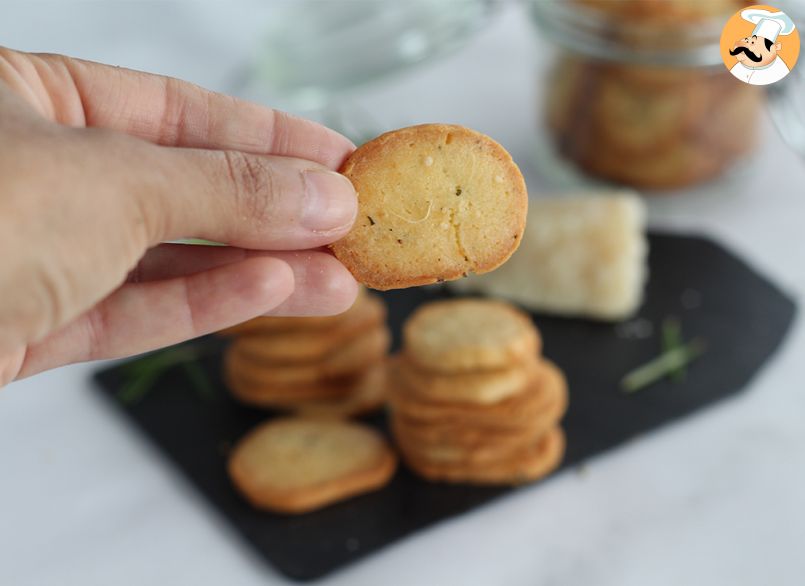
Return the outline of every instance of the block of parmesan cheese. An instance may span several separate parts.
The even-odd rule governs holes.
[[[648,247],[645,232],[645,205],[635,193],[618,191],[607,195],[584,195],[534,199],[530,200],[526,229],[521,245],[508,262],[493,272],[449,283],[452,289],[465,292],[477,292],[508,299],[534,311],[569,316],[581,316],[614,321],[630,317],[640,306],[647,274],[646,264]]]

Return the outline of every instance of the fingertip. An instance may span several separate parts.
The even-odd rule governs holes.
[[[294,151],[287,153],[281,152],[278,154],[288,154],[315,161],[332,170],[340,169],[345,160],[356,148],[355,144],[345,136],[334,130],[319,123],[296,116],[276,109],[275,133],[290,142],[290,136],[298,137],[304,146],[303,150],[310,148],[310,152],[305,153]],[[278,152],[275,148],[273,152]]]
[[[324,164],[331,169],[336,171],[340,170],[347,158],[355,151],[357,147],[349,138],[330,128],[322,126],[327,136],[327,140],[322,142],[322,147],[321,160],[325,161]]]
[[[343,175],[323,168],[309,168],[302,173],[305,197],[305,201],[299,223],[315,235],[317,245],[328,244],[346,235],[352,227],[357,216],[358,206],[357,194],[351,181]]]
[[[237,281],[234,285],[234,292],[242,302],[254,308],[253,315],[271,311],[281,305],[293,295],[295,288],[295,272],[288,263],[281,259],[270,257],[253,257],[236,264],[235,271]]]
[[[325,253],[319,253],[322,258],[320,262],[327,267],[328,278],[317,282],[316,286],[321,302],[319,315],[335,315],[347,311],[354,303],[358,295],[360,286],[345,266],[332,255]]]
[[[332,134],[333,145],[331,149],[331,155],[332,163],[331,168],[334,170],[340,170],[348,157],[355,151],[357,147],[351,140],[337,132],[329,129]]]
[[[307,252],[285,253],[282,257],[293,268],[295,288],[293,295],[280,305],[266,313],[267,315],[286,316],[323,316],[340,314],[350,308],[355,301],[359,291],[359,285],[351,274],[333,255],[320,251],[305,251]]]

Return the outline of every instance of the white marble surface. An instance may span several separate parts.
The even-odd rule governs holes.
[[[805,573],[805,388],[801,366],[805,350],[805,331],[800,320],[781,351],[742,395],[590,462],[584,475],[571,472],[422,533],[346,569],[321,583],[336,585],[418,584],[509,585],[710,585],[801,584]],[[258,559],[177,472],[127,427],[92,391],[87,378],[96,365],[79,365],[44,374],[0,390],[0,584],[19,586],[116,584],[281,584],[286,582]],[[260,27],[260,3],[242,3],[255,9],[246,17],[235,9],[240,3],[40,2],[0,3],[0,42],[19,49],[54,51],[180,76],[216,89],[231,90],[232,71],[248,51]],[[540,184],[528,165],[534,114],[533,41],[520,7],[510,6],[461,53],[447,58],[366,97],[367,105],[391,124],[431,120],[456,121],[477,127],[499,138],[524,165],[532,190]],[[805,214],[805,163],[784,148],[770,129],[757,170],[742,186],[714,193],[652,201],[651,214],[653,224],[710,233],[740,253],[802,302],[805,298],[805,248],[801,231]]]

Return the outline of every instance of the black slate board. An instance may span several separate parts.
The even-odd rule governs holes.
[[[622,374],[658,354],[658,337],[639,339],[624,337],[622,326],[535,315],[545,341],[545,353],[567,372],[571,393],[570,408],[564,423],[569,444],[564,467],[575,464],[741,390],[783,340],[796,313],[793,301],[720,246],[702,237],[651,235],[650,276],[645,304],[638,316],[658,326],[667,315],[679,317],[686,338],[700,336],[708,342],[708,354],[690,367],[684,383],[663,382],[632,396],[623,395],[617,388]],[[227,448],[250,428],[267,417],[264,412],[246,408],[230,400],[219,380],[220,355],[215,354],[203,364],[220,387],[212,399],[202,400],[178,370],[167,373],[145,399],[133,406],[122,406],[114,396],[122,381],[115,367],[95,375],[104,394],[187,475],[190,480],[277,570],[297,580],[312,580],[428,526],[481,505],[514,489],[439,485],[423,482],[402,468],[387,488],[304,516],[287,517],[257,512],[244,503],[232,490],[224,470]],[[400,323],[419,303],[450,295],[441,289],[426,288],[384,293],[390,312],[390,322],[398,344]],[[367,420],[385,429],[383,416]]]

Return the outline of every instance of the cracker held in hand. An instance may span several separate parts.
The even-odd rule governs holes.
[[[272,511],[291,514],[308,512],[338,501],[383,487],[390,479],[396,468],[396,456],[379,433],[364,425],[334,420],[318,420],[299,418],[284,418],[265,423],[248,434],[236,447],[229,461],[229,474],[236,487],[255,507]]]
[[[341,172],[351,180],[358,194],[359,208],[357,219],[350,234],[330,246],[336,256],[360,282],[371,288],[385,290],[429,284],[491,271],[505,262],[518,247],[525,227],[528,199],[523,176],[507,151],[489,137],[461,126],[438,124],[426,124],[388,132],[361,146],[344,163]]]

